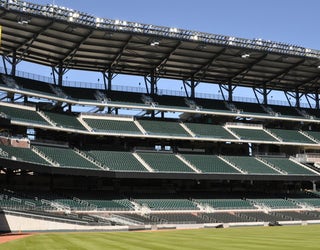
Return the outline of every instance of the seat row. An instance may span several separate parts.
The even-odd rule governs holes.
[[[109,171],[144,172],[163,173],[173,173],[171,172],[184,173],[229,174],[284,175],[319,175],[319,173],[298,162],[293,159],[276,157],[225,156],[198,154],[177,154],[166,152],[149,151],[147,152],[131,152],[117,151],[95,150],[85,150],[73,149],[66,147],[58,147],[39,145],[31,146],[31,148],[22,148],[0,145],[0,157],[9,159],[14,161],[29,162],[40,165],[54,167],[92,169],[90,170]]]
[[[181,109],[186,110],[199,110],[211,112],[216,112],[254,115],[261,116],[282,118],[286,119],[290,118],[303,119],[308,119],[312,120],[320,118],[320,112],[310,108],[300,108],[277,105],[271,105],[265,106],[255,103],[249,103],[235,102],[229,103],[222,100],[207,99],[201,98],[189,99],[184,97],[160,95],[148,95],[141,93],[128,92],[124,93],[119,91],[106,91],[94,89],[69,87],[61,86],[58,87],[54,85],[34,80],[18,77],[7,76],[2,74],[0,77],[0,90],[15,93],[21,93],[28,96],[44,97],[50,100],[57,99],[74,104],[82,104],[119,106],[123,105],[128,106],[146,108],[170,109],[178,111]]]
[[[20,105],[4,103],[0,103],[0,111],[3,117],[10,119],[12,124],[39,127],[43,127],[55,130],[56,129],[81,133],[94,134],[117,135],[122,135],[144,137],[160,137],[171,138],[221,141],[255,141],[263,143],[274,142],[280,143],[317,144],[320,142],[320,132],[316,131],[306,131],[279,129],[272,128],[268,129],[261,126],[249,126],[244,124],[234,125],[222,125],[182,122],[174,120],[156,120],[136,119],[132,117],[110,116],[106,115],[102,116],[83,114],[78,116],[71,114],[37,111],[33,108]]]

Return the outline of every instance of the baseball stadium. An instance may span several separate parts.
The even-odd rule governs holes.
[[[287,249],[314,249],[319,244],[320,220],[320,122],[319,97],[320,75],[320,51],[286,43],[260,39],[248,39],[155,25],[97,17],[83,12],[53,4],[44,5],[14,0],[0,0],[0,54],[2,61],[0,75],[0,232],[9,237],[17,235],[28,237],[0,245],[0,249]],[[97,82],[68,81],[66,75],[69,70],[101,74]],[[21,62],[34,64],[51,70],[50,77],[17,70]],[[204,83],[218,89],[218,93],[198,91],[197,87]],[[237,87],[252,92],[253,98],[233,95]],[[163,89],[158,87],[160,81],[182,86],[179,91],[169,87]],[[285,102],[272,100],[271,91],[282,92]],[[113,83],[121,75],[127,80],[121,86]],[[137,78],[139,86],[131,85]]]

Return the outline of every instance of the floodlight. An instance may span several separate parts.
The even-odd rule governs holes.
[[[247,54],[243,54],[242,53],[241,58],[245,58],[243,59],[248,58],[250,57],[250,54],[246,53]]]

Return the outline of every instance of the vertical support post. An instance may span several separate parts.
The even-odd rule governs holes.
[[[58,86],[62,86],[63,82],[63,75],[64,73],[62,64],[60,61],[58,68],[58,73],[57,71],[58,75]]]
[[[299,91],[300,90],[296,89],[295,96],[296,102],[295,106],[298,108],[300,108],[300,96]]]
[[[109,68],[107,77],[108,83],[107,87],[110,92],[112,89],[112,84],[113,74]]]
[[[265,82],[263,85],[263,104],[266,105],[268,104],[268,97],[267,99],[268,95],[268,93]]]
[[[190,96],[193,100],[195,97],[195,82],[193,77],[191,80],[190,86],[191,94],[190,92]]]
[[[315,94],[315,105],[316,109],[320,110],[319,109],[319,96],[318,89]]]
[[[231,102],[233,101],[233,88],[232,83],[230,80],[228,83],[228,101]]]
[[[315,181],[312,181],[312,189],[313,191],[317,191],[317,186]]]
[[[12,66],[11,71],[11,75],[14,76],[16,75],[16,68],[17,62],[16,51],[13,52],[12,60],[12,64],[11,62]]]
[[[5,74],[8,75],[8,72],[6,64],[6,60],[4,55],[2,55],[2,57],[4,68]]]

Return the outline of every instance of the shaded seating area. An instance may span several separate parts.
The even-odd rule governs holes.
[[[204,215],[206,219],[210,220],[210,222],[217,223],[232,223],[247,222],[251,222],[255,219],[242,217],[236,214],[233,214],[225,212],[220,212],[218,213],[207,213]]]
[[[275,112],[281,115],[282,116],[290,117],[295,118],[303,118],[303,116],[299,113],[295,107],[288,106],[274,105],[269,105],[270,108]]]
[[[153,215],[154,217],[158,218],[159,222],[162,224],[195,224],[208,223],[209,221],[199,216],[195,215],[191,213],[158,213]]]
[[[233,102],[233,103],[237,109],[238,109],[242,112],[240,113],[247,113],[251,114],[258,115],[268,116],[269,114],[265,111],[261,105],[257,103],[239,102]]]

